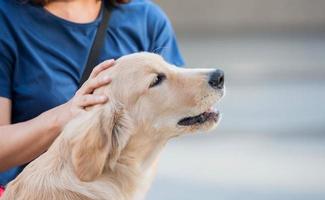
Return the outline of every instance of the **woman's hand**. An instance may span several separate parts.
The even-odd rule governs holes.
[[[102,78],[98,78],[98,74],[104,70],[114,65],[114,60],[108,60],[103,62],[94,68],[89,78],[81,87],[76,93],[72,99],[66,103],[58,107],[54,108],[55,115],[57,115],[56,122],[56,127],[61,130],[66,123],[75,117],[80,113],[85,112],[84,108],[90,106],[104,103],[109,99],[105,96],[92,94],[94,90],[102,86],[109,84],[111,81],[110,77],[105,76]]]

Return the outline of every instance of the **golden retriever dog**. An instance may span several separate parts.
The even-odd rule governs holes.
[[[210,69],[189,69],[179,68],[169,64],[158,55],[143,52],[124,56],[116,61],[116,66],[106,70],[101,75],[108,75],[113,79],[112,83],[96,90],[96,94],[106,94],[110,100],[105,104],[89,108],[86,112],[69,122],[60,135],[46,152],[28,165],[18,177],[8,185],[2,200],[139,200],[144,198],[154,176],[157,162],[160,152],[170,138],[200,131],[206,131],[215,127],[220,119],[220,114],[214,107],[224,94],[224,76],[222,70]]]

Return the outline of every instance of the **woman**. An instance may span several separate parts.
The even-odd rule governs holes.
[[[97,96],[92,94],[93,90],[110,82],[109,76],[98,80],[97,75],[103,70],[113,65],[115,59],[127,54],[140,51],[148,51],[162,53],[166,60],[178,66],[183,64],[170,23],[165,15],[158,7],[148,0],[134,0],[128,3],[128,0],[122,0],[118,2],[128,4],[118,4],[113,8],[102,52],[98,61],[109,60],[94,68],[88,81],[78,90],[78,86],[96,31],[101,19],[101,1],[95,0],[32,0],[23,2],[16,0],[0,1],[0,140],[0,185],[3,187],[17,176],[23,168],[21,166],[36,158],[49,147],[67,122],[81,112],[86,106],[104,103],[108,100],[106,96]]]

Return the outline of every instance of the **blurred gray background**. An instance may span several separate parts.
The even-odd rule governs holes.
[[[188,67],[215,67],[222,68],[226,74],[227,93],[219,107],[224,116],[217,130],[207,134],[199,134],[176,139],[170,142],[162,154],[157,176],[147,198],[151,200],[195,200],[199,199],[210,200],[325,200],[325,0],[203,0],[199,1],[189,0],[156,0],[170,18],[176,31],[180,47]]]

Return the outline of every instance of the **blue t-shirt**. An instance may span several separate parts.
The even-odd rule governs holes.
[[[29,3],[20,3],[16,0],[0,0],[0,96],[12,99],[12,123],[27,121],[50,109],[66,102],[75,94],[98,26],[101,20],[101,15],[94,22],[81,24],[67,21],[50,13],[40,6]],[[124,55],[141,51],[147,51],[161,54],[166,60],[178,66],[183,65],[183,60],[179,52],[173,30],[168,19],[159,7],[148,0],[133,0],[131,3],[117,6],[112,12],[102,52],[98,62],[113,58],[116,59]],[[16,177],[21,171],[23,167],[16,167],[0,174],[0,185],[5,185]]]

